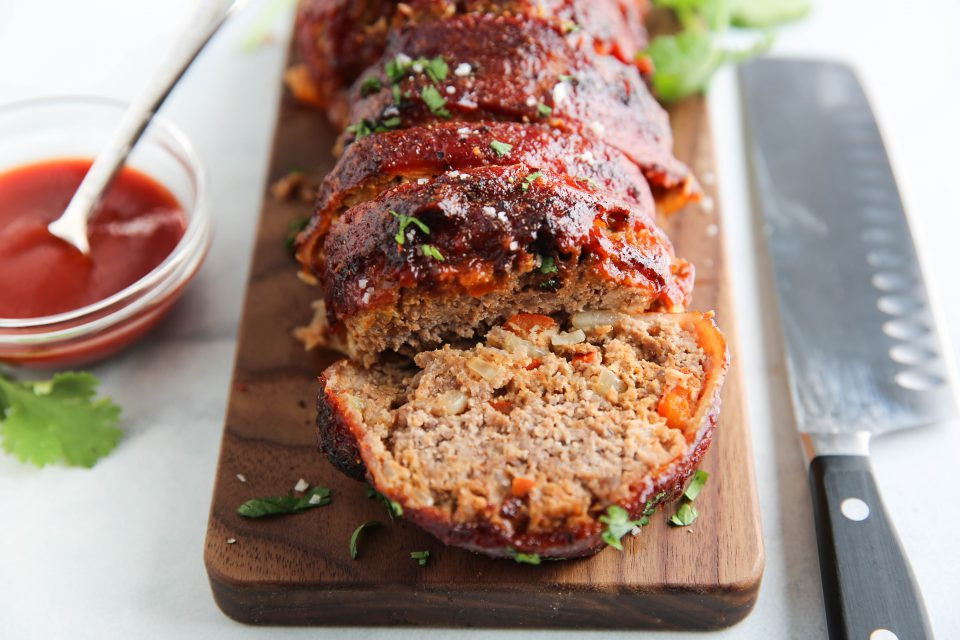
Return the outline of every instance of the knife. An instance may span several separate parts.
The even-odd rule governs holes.
[[[872,476],[867,447],[872,435],[939,422],[956,414],[949,376],[910,231],[882,141],[862,88],[850,68],[837,63],[761,58],[739,69],[755,203],[761,211],[775,278],[793,409],[808,463],[828,628],[830,639],[908,640],[932,637],[922,598]]]

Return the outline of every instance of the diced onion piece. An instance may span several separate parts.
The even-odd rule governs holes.
[[[573,331],[556,334],[551,336],[551,343],[554,347],[572,345],[578,344],[584,342],[586,338],[584,331],[580,329],[576,329]]]
[[[510,332],[505,332],[503,340],[504,347],[509,351],[516,354],[524,354],[530,357],[535,358],[546,356],[549,352],[530,341],[521,338]]]
[[[501,368],[486,361],[480,358],[474,357],[467,361],[466,366],[482,378],[488,381],[495,381],[503,372]]]
[[[611,390],[620,393],[627,389],[627,385],[614,373],[606,367],[602,367],[599,375],[594,384],[595,390],[602,395],[606,395]]]
[[[433,413],[446,416],[457,415],[463,412],[466,408],[468,399],[467,395],[458,390],[448,390],[438,396],[433,406]]]
[[[570,318],[571,323],[576,329],[587,330],[600,326],[610,326],[614,325],[619,315],[617,311],[603,310],[596,311],[586,311],[572,314]]]

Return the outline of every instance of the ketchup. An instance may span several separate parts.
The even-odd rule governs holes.
[[[46,226],[61,215],[92,163],[84,159],[65,159],[24,166],[0,174],[0,318],[31,318],[71,311],[106,298],[138,280],[159,265],[173,250],[184,233],[186,224],[184,212],[174,196],[162,185],[139,171],[126,167],[119,172],[88,224],[91,253],[86,257],[72,246],[47,231]]]

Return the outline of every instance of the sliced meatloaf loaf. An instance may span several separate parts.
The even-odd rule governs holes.
[[[594,139],[556,129],[542,123],[483,122],[477,123],[443,122],[366,136],[349,145],[319,188],[315,214],[300,244],[302,254],[309,256],[328,228],[347,208],[374,198],[383,191],[402,182],[434,176],[447,171],[471,169],[475,167],[521,163],[574,177],[654,218],[654,203],[647,183],[637,166],[621,152]]]
[[[717,419],[720,386],[728,363],[724,341],[709,315],[691,313],[627,315],[595,310],[557,320],[524,313],[491,330],[482,343],[461,349],[449,345],[417,354],[411,367],[382,364],[368,370],[343,359],[326,370],[321,377],[318,425],[320,447],[334,464],[354,478],[365,478],[376,490],[402,506],[404,516],[449,544],[503,558],[521,552],[549,559],[587,555],[604,548],[602,515],[617,504],[638,519],[649,501],[675,498],[708,446]]]
[[[448,120],[536,122],[594,137],[623,152],[641,168],[658,199],[675,208],[698,196],[696,184],[688,169],[674,157],[667,114],[654,99],[636,68],[583,46],[547,21],[523,15],[467,14],[393,31],[382,59],[359,78],[351,89],[349,125],[343,135],[344,144],[374,132]]]
[[[633,63],[648,41],[643,19],[649,7],[645,0],[408,0],[302,0],[298,6],[295,35],[302,66],[293,69],[289,76],[299,96],[321,107],[329,108],[338,102],[341,90],[351,85],[364,69],[375,63],[383,53],[390,29],[432,20],[443,20],[459,14],[483,12],[487,13],[532,15],[552,21],[559,28],[584,40],[599,53],[613,55],[627,63]],[[338,107],[331,114],[335,123],[343,115]]]
[[[475,338],[519,308],[538,313],[571,312],[600,307],[635,312],[656,309],[679,311],[686,307],[693,279],[692,265],[674,256],[668,240],[645,213],[605,196],[590,185],[568,176],[519,164],[450,172],[395,186],[377,198],[351,208],[329,231],[319,251],[302,257],[312,269],[323,293],[323,305],[313,324],[299,333],[306,342],[326,342],[369,366],[386,350],[412,355],[454,340]]]

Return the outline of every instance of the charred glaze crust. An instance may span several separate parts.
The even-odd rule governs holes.
[[[450,523],[437,508],[413,508],[404,501],[403,496],[390,495],[404,507],[404,516],[448,545],[456,546],[494,557],[510,557],[510,549],[525,553],[535,553],[544,559],[566,559],[593,555],[606,547],[601,537],[603,526],[595,519],[593,526],[570,530],[557,530],[541,534],[509,534],[487,521],[459,524]],[[668,504],[680,497],[689,478],[699,466],[710,445],[719,418],[722,385],[729,363],[729,355],[723,338],[709,314],[698,321],[708,323],[713,336],[702,345],[712,361],[708,381],[694,415],[698,418],[697,428],[688,440],[687,450],[684,455],[650,474],[647,480],[636,487],[631,500],[622,505],[634,520],[641,516],[648,503],[662,493],[658,505]],[[352,418],[357,412],[346,412],[336,391],[322,388],[318,398],[319,413],[318,426],[319,442],[336,442],[340,450],[329,448],[321,450],[335,466],[352,478],[366,481],[377,490],[382,489],[363,464],[364,449],[360,443],[364,426]],[[359,461],[347,472],[342,464],[345,459]],[[325,430],[333,433],[328,436],[323,434]]]
[[[315,215],[300,244],[300,254],[308,256],[353,194],[364,189],[386,184],[393,178],[431,176],[450,170],[465,170],[477,167],[520,163],[575,177],[626,203],[654,219],[655,207],[650,189],[640,169],[622,153],[594,139],[556,129],[542,123],[483,122],[466,126],[460,122],[443,122],[364,137],[349,145],[333,169],[325,178],[319,189]],[[509,144],[513,147],[508,154],[499,155],[491,145],[495,140]]]
[[[393,31],[381,61],[364,73],[351,90],[349,122],[376,125],[393,119],[395,129],[448,120],[537,122],[598,138],[618,149],[641,166],[653,189],[686,195],[686,199],[696,198],[697,189],[689,170],[672,155],[672,138],[666,113],[652,97],[637,69],[612,57],[597,55],[592,48],[580,46],[543,19],[520,15],[503,16],[470,14]],[[449,74],[443,82],[443,110],[432,108],[421,97],[423,89],[434,86],[426,73],[408,75],[393,85],[402,97],[398,103],[383,68],[400,53],[414,58],[442,56],[452,68],[465,61],[472,66],[468,75]],[[372,76],[379,79],[383,88],[363,96],[362,83]],[[344,145],[352,141],[355,134],[348,131],[343,136]],[[540,104],[550,108],[548,116],[542,112]]]
[[[644,17],[648,9],[647,2],[635,0],[471,0],[406,0],[404,10],[398,11],[398,0],[303,0],[298,5],[295,34],[297,49],[315,84],[321,107],[328,107],[342,89],[351,85],[364,69],[377,62],[385,48],[390,29],[424,21],[448,18],[457,13],[487,12],[537,15],[551,20],[559,29],[572,32],[571,37],[584,41],[583,46],[592,46],[598,53],[616,56],[625,63],[633,63],[648,43]]]
[[[582,182],[544,171],[534,180],[526,179],[536,171],[527,165],[492,166],[435,177],[424,184],[407,183],[382,194],[378,199],[352,207],[325,237],[322,250],[308,257],[322,288],[330,327],[336,328],[348,318],[364,310],[395,305],[400,289],[416,287],[424,296],[463,293],[477,296],[506,287],[509,281],[531,273],[538,285],[559,288],[579,270],[590,269],[601,280],[643,291],[655,306],[665,309],[683,308],[692,286],[692,267],[674,256],[667,237],[649,219],[648,214],[611,200]],[[430,229],[427,234],[414,224],[407,225],[402,245],[396,241],[401,216],[414,217]],[[542,273],[536,257],[554,259],[556,273]],[[439,251],[444,260],[423,253],[425,243]]]

